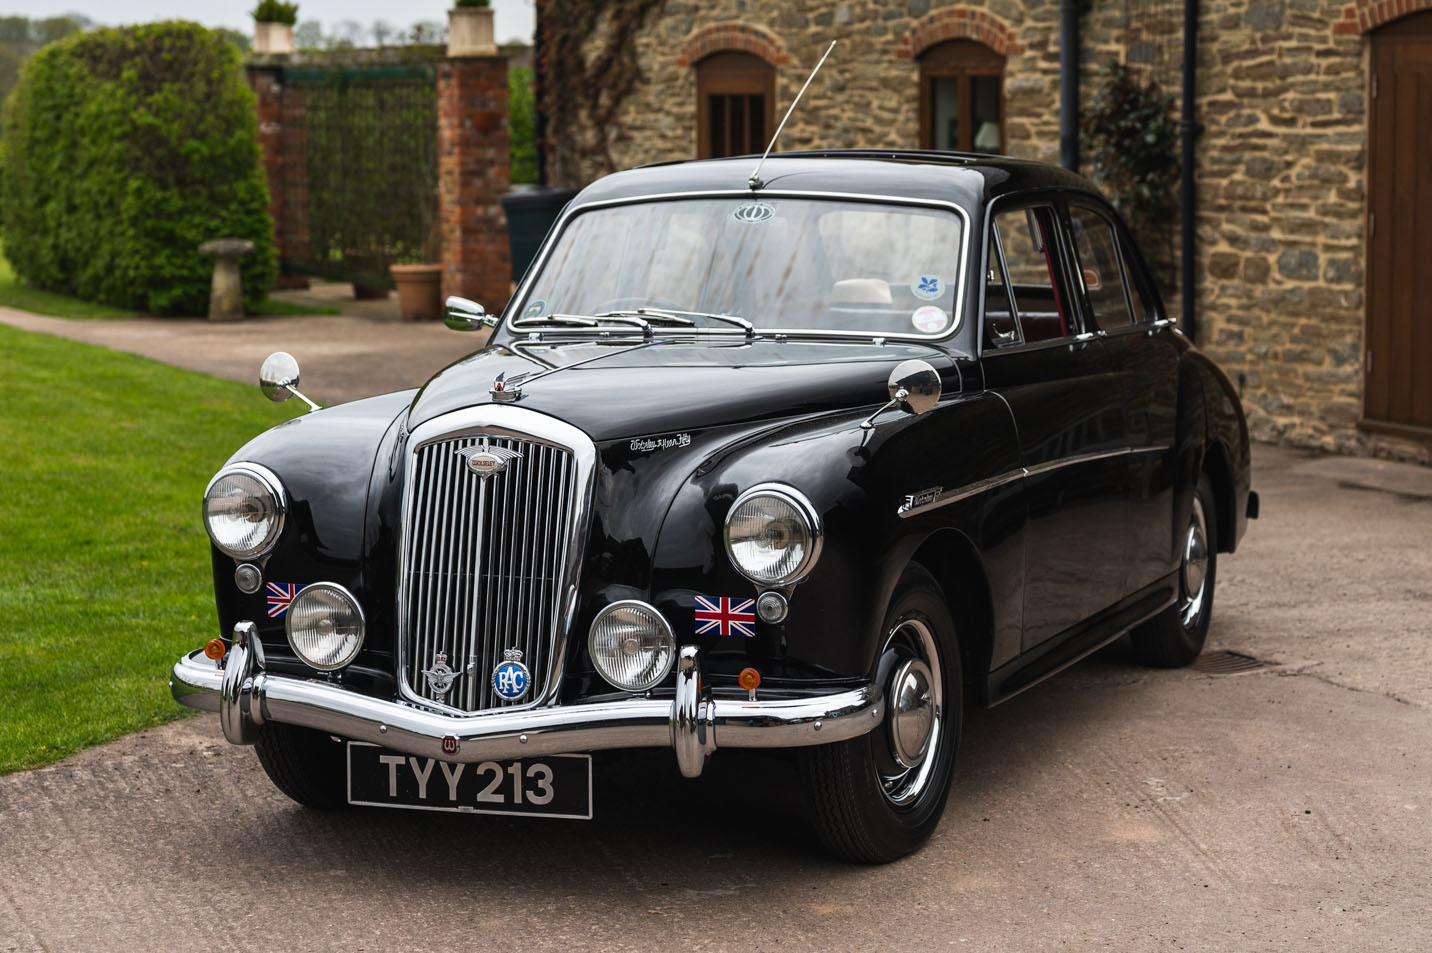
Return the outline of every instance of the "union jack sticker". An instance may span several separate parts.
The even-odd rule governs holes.
[[[695,599],[695,635],[713,634],[724,636],[754,637],[755,616],[753,599],[733,599],[725,597],[710,597],[697,595]]]
[[[285,584],[269,582],[266,586],[267,609],[269,618],[281,618],[285,616],[293,600],[301,588],[295,584]]]

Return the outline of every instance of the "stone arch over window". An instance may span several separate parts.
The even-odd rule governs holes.
[[[966,39],[982,44],[1003,57],[1023,52],[1023,48],[1012,29],[1002,21],[984,11],[964,8],[943,8],[928,14],[915,22],[909,30],[897,40],[896,57],[911,59],[918,58],[931,47],[948,41]]]
[[[1333,34],[1353,35],[1367,33],[1379,27],[1413,13],[1432,9],[1432,0],[1358,0],[1344,8],[1342,19],[1333,24]]]
[[[933,44],[923,49],[918,58],[920,69],[920,148],[967,152],[1004,153],[1004,118],[1002,82],[1006,58],[989,46],[971,39],[960,38]]]
[[[712,54],[725,51],[735,51],[747,53],[760,58],[772,66],[780,66],[788,62],[788,57],[779,38],[767,30],[750,24],[731,22],[711,25],[694,31],[683,40],[677,60],[678,65],[685,66],[696,64]]]
[[[725,50],[710,54],[696,63],[697,111],[697,158],[717,158],[755,153],[763,150],[774,129],[775,69],[768,61],[749,52]]]

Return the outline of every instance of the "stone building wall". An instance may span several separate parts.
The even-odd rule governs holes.
[[[1255,438],[1329,450],[1384,454],[1432,462],[1432,445],[1365,433],[1356,426],[1361,412],[1368,29],[1432,4],[1429,0],[1202,0],[1198,73],[1199,120],[1205,125],[1197,146],[1199,343],[1239,384]],[[696,61],[719,48],[749,49],[777,65],[777,119],[832,38],[840,43],[781,137],[782,150],[822,147],[915,147],[918,143],[918,53],[933,42],[962,37],[977,39],[1005,54],[1004,95],[1006,150],[1016,156],[1058,162],[1058,0],[977,0],[956,4],[927,0],[668,0],[635,39],[644,78],[624,104],[608,137],[616,168],[695,155]],[[1081,20],[1081,98],[1090,101],[1111,58],[1145,58],[1132,39],[1152,36],[1178,57],[1182,31],[1176,15],[1160,23],[1130,22],[1138,13],[1127,1],[1097,0]],[[1178,289],[1164,286],[1165,303],[1177,313]],[[589,179],[605,171],[591,165]]]

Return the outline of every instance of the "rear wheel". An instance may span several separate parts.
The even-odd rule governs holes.
[[[256,753],[265,772],[277,787],[294,801],[312,808],[329,809],[346,806],[346,766],[344,758],[344,745],[325,733],[287,724],[270,723],[261,727],[255,745]]]
[[[1132,640],[1136,656],[1146,664],[1159,667],[1183,667],[1194,661],[1203,649],[1211,621],[1217,562],[1216,512],[1214,496],[1209,478],[1204,474],[1197,485],[1188,520],[1181,537],[1182,557],[1179,575],[1180,597],[1174,604],[1132,632]]]
[[[885,716],[880,727],[861,737],[844,742],[800,749],[813,823],[826,846],[841,858],[862,863],[886,863],[912,852],[928,838],[937,825],[947,797],[961,727],[962,675],[953,620],[937,582],[921,566],[913,565],[902,575],[881,628],[882,641],[874,678],[883,692]]]

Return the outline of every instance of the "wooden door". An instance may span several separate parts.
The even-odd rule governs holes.
[[[775,69],[766,62],[751,54],[730,51],[714,53],[697,64],[698,119],[697,124],[697,158],[722,158],[763,152],[773,129]]]
[[[1372,91],[1369,150],[1365,381],[1365,427],[1432,437],[1432,15],[1431,11],[1409,16],[1375,32],[1372,37]]]

